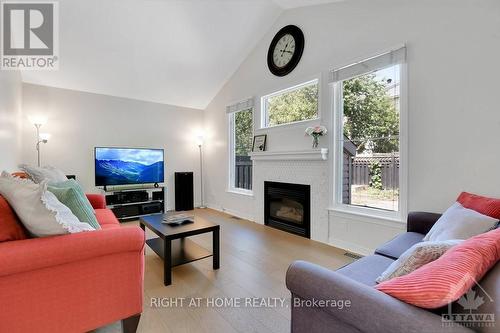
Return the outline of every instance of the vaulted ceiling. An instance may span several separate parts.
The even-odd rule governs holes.
[[[75,1],[59,1],[59,34],[60,62],[58,71],[23,71],[23,82],[89,92],[195,108],[204,109],[285,9],[338,1],[334,0],[79,0]]]

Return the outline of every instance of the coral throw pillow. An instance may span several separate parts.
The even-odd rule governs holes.
[[[6,200],[0,195],[0,242],[18,240],[26,239],[27,236],[18,219],[16,215]]]
[[[16,172],[12,173],[12,176],[24,179],[28,179],[29,177],[27,173],[23,172]]]
[[[465,192],[462,192],[457,199],[457,200],[463,207],[474,210],[484,215],[500,220],[500,199],[490,198]]]
[[[423,266],[407,275],[395,278],[374,287],[379,290],[405,302],[419,307],[431,309],[441,307],[457,300],[479,281],[500,258],[500,229],[496,229],[486,233],[475,236],[453,247],[437,260]]]

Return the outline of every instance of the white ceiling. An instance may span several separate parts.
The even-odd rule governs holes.
[[[68,1],[59,1],[59,27],[60,62],[58,71],[26,71],[22,73],[24,82],[109,95],[195,108],[204,109],[285,9],[328,2],[334,2],[339,0],[90,0]]]
[[[329,3],[346,1],[344,0],[273,0],[273,2],[277,4],[279,6],[284,9],[290,9],[300,7],[316,5]]]

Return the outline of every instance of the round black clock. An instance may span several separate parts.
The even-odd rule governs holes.
[[[304,44],[304,35],[300,28],[294,25],[289,25],[284,27],[276,34],[271,43],[268,51],[267,60],[270,71],[277,76],[284,76],[290,73],[296,67],[300,60],[303,52]]]

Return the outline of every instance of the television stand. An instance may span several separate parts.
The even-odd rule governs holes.
[[[155,214],[161,214],[165,213],[165,187],[157,185],[157,187],[141,188],[124,188],[109,190],[105,187],[105,195],[107,208],[111,209],[120,222],[124,221],[133,220],[142,217]]]

